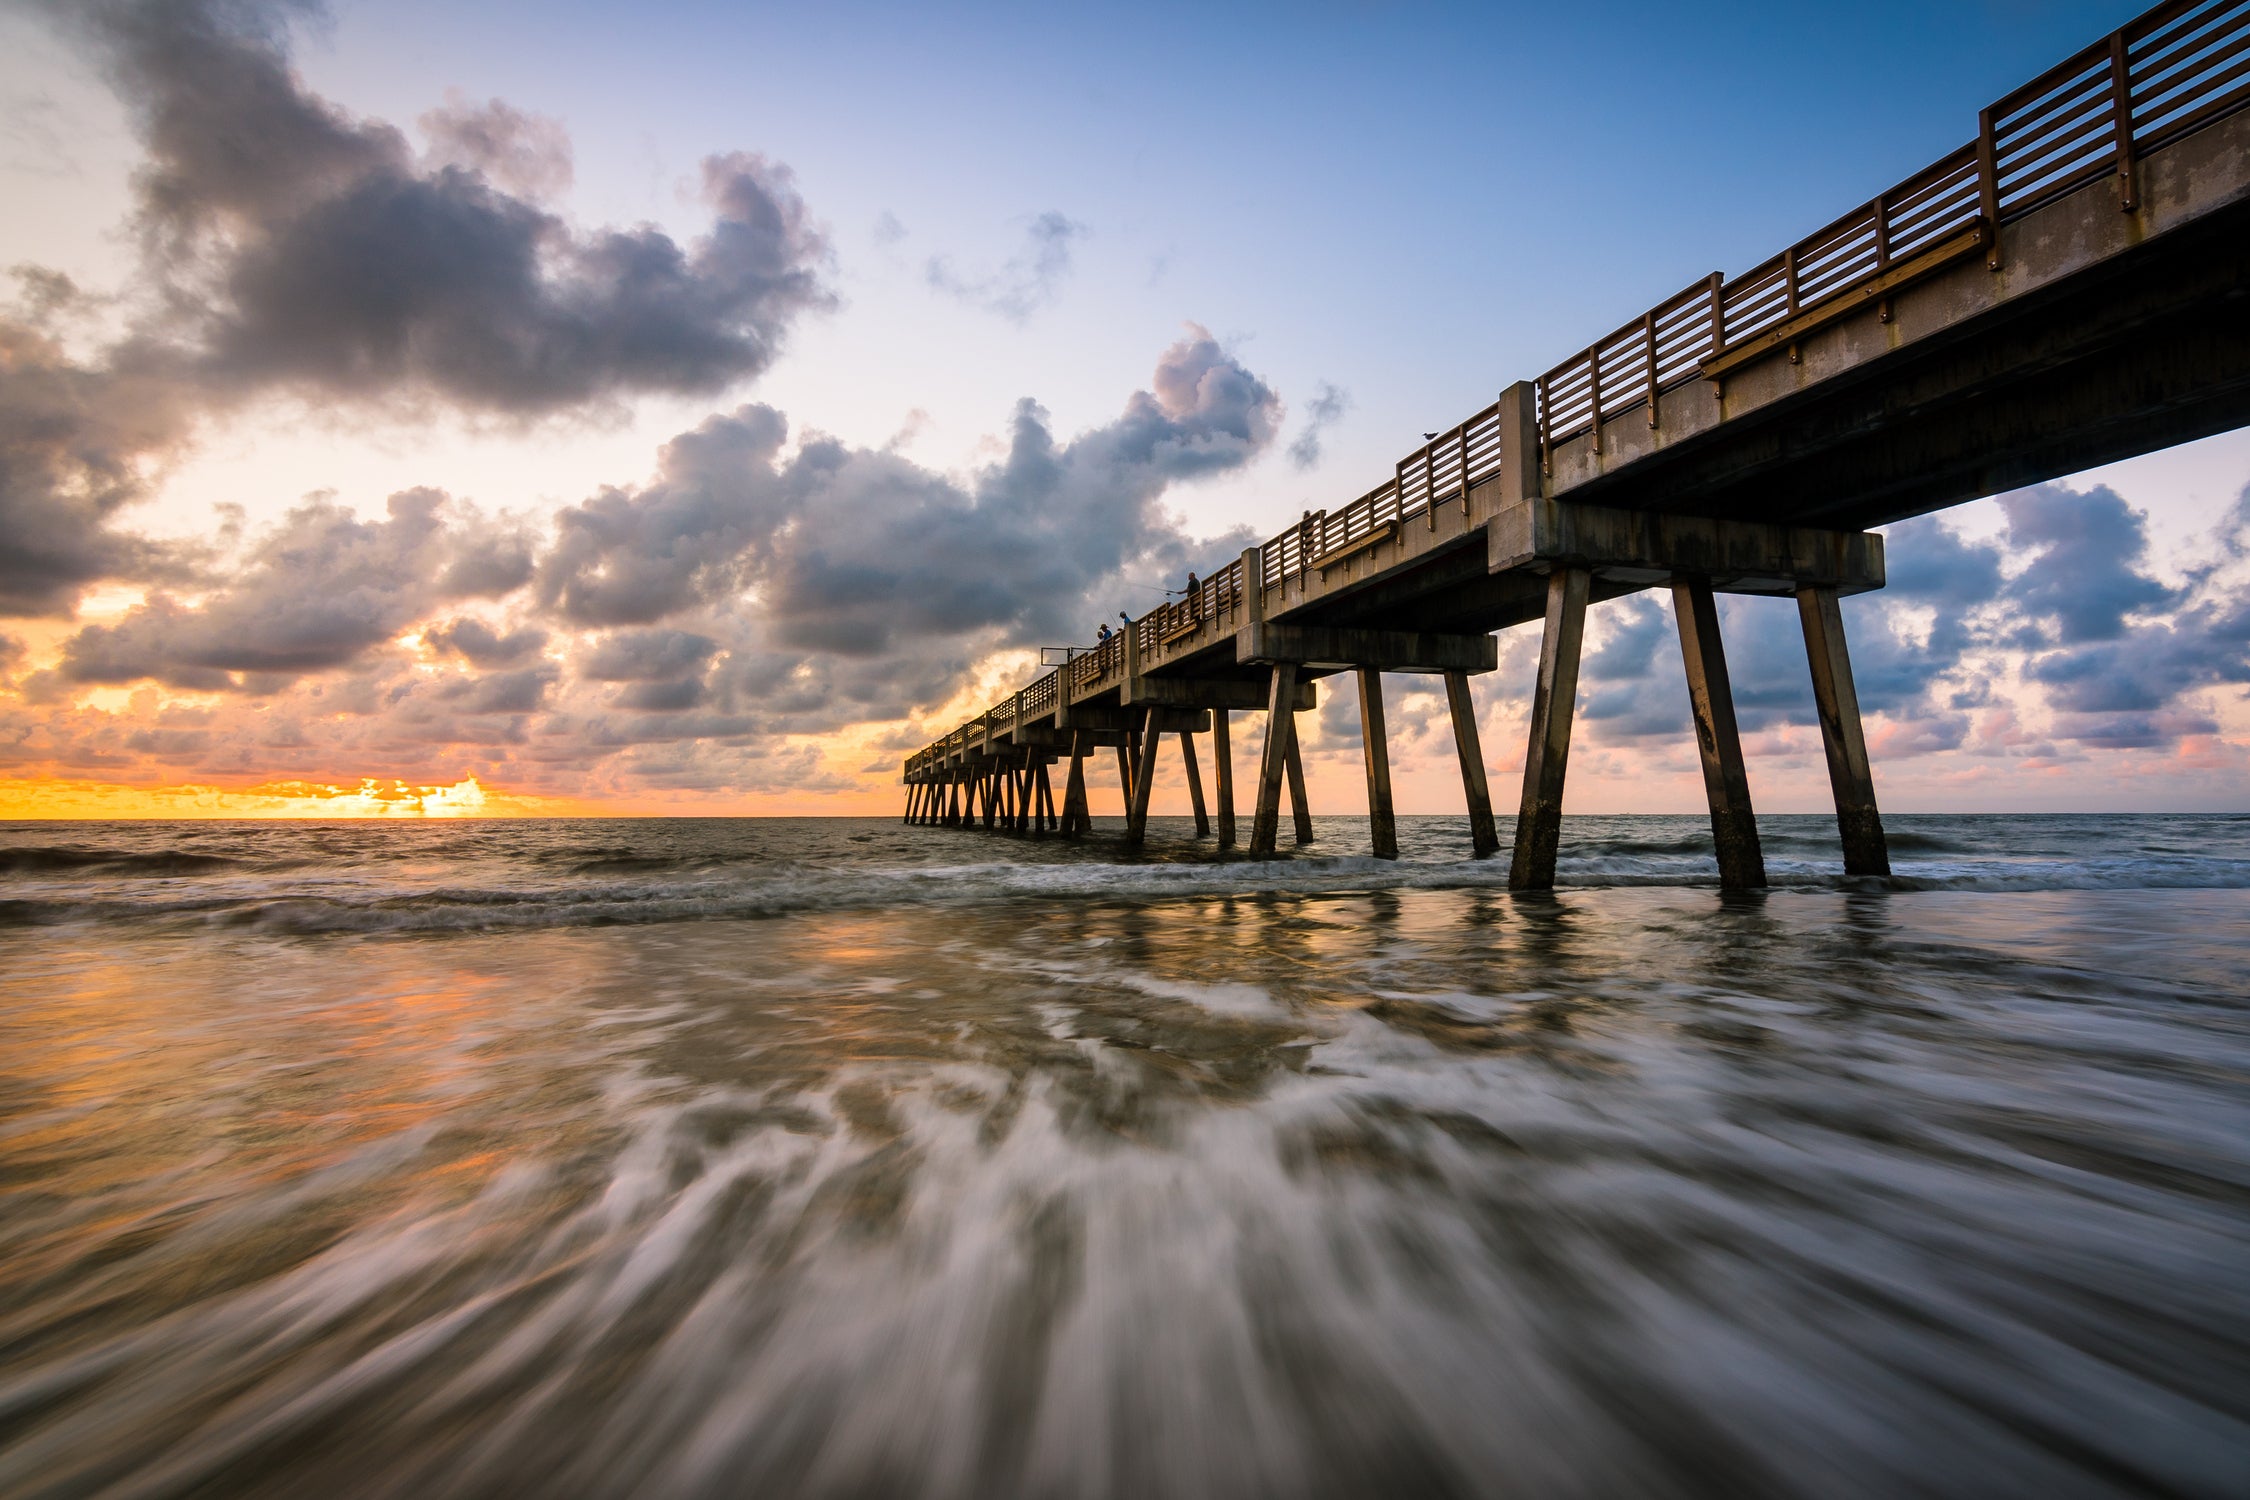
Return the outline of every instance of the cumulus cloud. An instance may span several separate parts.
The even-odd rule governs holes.
[[[440,655],[453,654],[479,667],[511,666],[539,652],[549,640],[547,631],[534,627],[527,627],[503,633],[475,617],[458,617],[444,624],[427,626],[421,635],[425,645]]]
[[[1035,216],[1027,225],[1025,246],[999,269],[978,277],[962,277],[944,255],[930,258],[925,265],[925,279],[932,288],[1020,325],[1051,303],[1072,265],[1072,244],[1086,235],[1086,227],[1053,210]]]
[[[453,100],[422,118],[430,152],[418,157],[396,127],[354,117],[306,89],[290,65],[290,28],[313,9],[281,0],[96,0],[43,7],[103,65],[136,127],[145,156],[133,179],[142,294],[130,303],[124,327],[97,354],[73,357],[55,329],[94,301],[58,273],[28,268],[16,306],[0,316],[0,568],[0,615],[65,613],[84,586],[105,577],[160,578],[179,558],[119,531],[119,517],[192,437],[199,419],[253,396],[277,394],[334,410],[431,407],[527,420],[596,407],[635,395],[716,393],[763,372],[799,316],[832,302],[824,279],[830,251],[783,167],[748,152],[711,156],[701,168],[709,231],[684,245],[654,226],[579,230],[542,201],[568,184],[569,145],[558,124],[499,103]]]
[[[179,441],[190,417],[182,389],[136,350],[102,368],[85,368],[72,361],[58,340],[31,324],[0,316],[0,616],[66,615],[85,586],[104,577],[161,572],[164,550],[113,528],[119,512],[148,493],[164,454]]]
[[[2146,518],[2104,485],[2079,494],[2048,484],[2002,498],[2010,545],[2030,551],[2032,561],[2007,584],[2006,595],[2024,617],[2013,638],[2033,651],[2023,675],[2044,689],[2060,735],[2087,745],[2123,748],[2166,746],[2185,736],[2217,732],[2217,722],[2187,696],[2201,689],[2250,683],[2250,584],[2229,580],[2229,565],[2244,561],[2250,489],[2236,503],[2205,561],[2184,587],[2168,586],[2147,573]]]
[[[551,200],[568,191],[574,178],[573,149],[562,122],[518,109],[499,99],[472,104],[457,90],[449,90],[445,105],[422,114],[416,122],[428,144],[425,160],[429,165],[458,167],[481,175],[506,192],[532,200]]]
[[[896,738],[906,721],[975,680],[999,652],[1084,635],[1126,582],[1209,568],[1244,546],[1244,534],[1195,539],[1162,502],[1175,485],[1239,468],[1270,448],[1281,409],[1274,391],[1199,328],[1190,328],[1111,421],[1064,439],[1030,400],[1013,411],[1005,457],[963,480],[817,435],[792,445],[785,417],[759,404],[714,417],[667,443],[650,483],[605,490],[557,515],[545,535],[432,489],[394,495],[383,518],[364,519],[320,496],[206,563],[203,592],[159,591],[117,619],[80,628],[44,679],[44,704],[0,705],[0,762],[85,770],[156,761],[178,774],[219,774],[234,766],[309,775],[341,756],[379,776],[450,746],[526,786],[583,791],[596,772],[638,787],[825,787],[835,773],[787,748],[791,738],[859,724]],[[142,738],[120,738],[116,719],[67,703],[76,688],[151,683],[205,705],[186,717],[150,701],[132,713]]]
[[[252,548],[237,572],[210,596],[192,605],[161,592],[111,625],[87,625],[67,642],[60,669],[66,680],[84,684],[116,684],[148,679],[189,690],[271,692],[305,674],[346,666],[423,620],[433,607],[465,598],[503,594],[522,584],[528,573],[528,542],[440,492],[423,488],[391,496],[384,521],[366,522],[325,496],[301,504]],[[519,555],[525,568],[511,577],[491,559]]]
[[[1352,399],[1347,391],[1325,381],[1319,383],[1305,408],[1305,423],[1286,451],[1292,465],[1301,472],[1309,472],[1319,465],[1322,455],[1322,439],[1350,408]]]
[[[1270,444],[1280,409],[1274,392],[1197,327],[1160,358],[1149,389],[1134,393],[1118,418],[1066,442],[1057,440],[1042,409],[1028,399],[1015,410],[1006,457],[963,485],[895,454],[814,438],[788,455],[782,414],[758,405],[713,418],[666,446],[655,482],[635,491],[610,490],[564,513],[537,582],[541,604],[577,627],[638,626],[745,600],[737,616],[747,632],[713,682],[719,699],[744,706],[781,703],[800,715],[819,707],[849,718],[889,717],[945,696],[984,651],[1084,636],[1098,586],[1137,564],[1162,569],[1207,565],[1243,540],[1232,536],[1198,548],[1163,510],[1160,499],[1173,484],[1242,466]]]
[[[500,104],[450,103],[424,119],[437,160],[420,162],[394,126],[356,119],[305,89],[289,65],[287,22],[299,7],[225,0],[96,0],[66,12],[104,63],[138,126],[148,158],[137,178],[141,227],[180,302],[178,334],[196,349],[202,379],[259,388],[280,384],[353,396],[432,395],[464,406],[521,416],[633,392],[712,393],[765,369],[795,316],[828,300],[820,274],[827,251],[785,169],[745,152],[705,160],[702,195],[715,216],[709,233],[685,247],[653,226],[580,232],[521,192],[527,182],[545,192],[567,176],[567,145],[558,126]]]

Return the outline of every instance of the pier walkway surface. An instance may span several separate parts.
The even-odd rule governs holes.
[[[1396,856],[1380,674],[1443,675],[1477,854],[1500,848],[1466,678],[1497,667],[1496,629],[1544,621],[1510,885],[1551,887],[1586,605],[1656,586],[1672,590],[1723,885],[1765,883],[1713,595],[1728,592],[1794,596],[1800,612],[1849,873],[1885,876],[1889,868],[1837,599],[1884,585],[1884,540],[1866,529],[2250,423],[2250,0],[2183,0],[2158,6],[1983,110],[1970,142],[1738,277],[1712,273],[1428,441],[1367,494],[1276,535],[1100,646],[1069,659],[905,761],[909,822],[1075,834],[1087,829],[1086,759],[1114,747],[1132,840],[1142,838],[1163,735],[1179,734],[1199,835],[1210,831],[1194,737],[1214,739],[1218,844],[1237,841],[1229,722],[1236,709],[1266,712],[1249,852],[1273,853],[1286,781],[1300,842],[1311,836],[1293,716],[1315,706],[1314,679],[1352,671],[1362,707],[1373,852]],[[1069,762],[1059,809],[1049,767]]]

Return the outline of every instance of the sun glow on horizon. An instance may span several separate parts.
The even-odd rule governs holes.
[[[584,815],[588,805],[572,799],[508,793],[485,788],[474,775],[448,785],[415,785],[397,779],[361,778],[357,784],[285,780],[234,788],[205,784],[138,786],[60,779],[0,779],[0,819],[236,818],[413,819]]]

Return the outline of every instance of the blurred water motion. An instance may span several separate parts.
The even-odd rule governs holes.
[[[2242,820],[2054,820],[2046,827],[1900,819],[1905,892],[1814,879],[1749,899],[1675,883],[1697,854],[1694,820],[1607,820],[1604,884],[1518,901],[1448,855],[1452,823],[1409,824],[1425,855],[1395,871],[1350,859],[1215,867],[1171,833],[1149,862],[888,824],[1,829],[0,1032],[0,1495],[342,1496],[2243,1495],[2250,1470],[2250,906]]]

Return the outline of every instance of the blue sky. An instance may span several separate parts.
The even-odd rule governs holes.
[[[803,207],[809,294],[760,312],[774,349],[707,377],[597,371],[569,394],[491,399],[406,367],[380,388],[297,364],[192,377],[178,422],[135,451],[146,481],[102,525],[148,546],[11,623],[5,776],[215,781],[356,774],[487,781],[638,806],[870,806],[886,756],[1010,679],[1039,639],[1154,600],[1169,568],[1369,487],[1413,444],[1712,269],[1739,270],[1962,142],[1980,105],[2133,15],[2130,5],[1062,7],[338,3],[324,14],[250,0],[102,0],[88,7],[0,9],[0,192],[24,208],[0,225],[0,263],[60,269],[83,294],[65,343],[71,369],[115,372],[125,337],[154,328],[151,289],[213,301],[305,199],[197,231],[207,279],[146,260],[147,74],[120,76],[116,37],[145,15],[192,16],[295,74],[294,88],[363,132],[398,127],[397,173],[473,170],[582,237],[643,224],[685,248],[711,229],[705,158],[757,152],[756,183]],[[1022,449],[1021,399],[1079,466],[1062,503],[1132,508],[1143,529],[1121,540],[1084,526],[1012,561],[1033,604],[982,616],[965,600],[932,614],[914,650],[878,642],[829,607],[774,613],[808,575],[736,571],[629,619],[568,615],[562,585],[412,601],[380,581],[343,653],[276,676],[272,643],[226,636],[292,588],[333,596],[340,574],[274,572],[274,555],[304,556],[307,496],[320,495],[326,545],[411,546],[373,531],[396,493],[443,490],[439,531],[515,526],[527,568],[548,579],[608,486],[650,511],[682,487],[664,445],[751,401],[781,414],[771,486],[811,483],[803,454],[829,440],[864,512],[917,536],[936,507],[998,507],[992,466]],[[2039,650],[2091,649],[1992,583],[1985,659],[1923,660],[1920,706],[1901,706],[1888,782],[1905,805],[2111,805],[2120,774],[2140,778],[2133,805],[2240,806],[2246,782],[2238,642],[2159,696],[2176,730],[2136,748],[2072,737]],[[2250,477],[2250,441],[2238,433],[2085,478],[2046,503],[2108,484],[2142,542],[2140,608],[2115,628],[2226,630],[2234,574],[2188,581]],[[1593,701],[1592,681],[1580,806],[1695,806],[1692,757]],[[1210,461],[1125,474],[1110,465],[1133,393],[1182,368],[1251,385],[1163,417]],[[492,160],[446,157],[437,133],[504,118],[567,150],[568,172],[518,190]],[[1968,712],[1943,670],[2009,678],[2017,751],[1927,726]],[[1956,512],[1944,535],[1996,549],[1996,581],[2035,565],[2045,533],[1988,502]],[[1785,708],[1768,735],[1773,805],[1819,805],[1818,744]],[[1419,756],[1427,705],[1405,697],[1404,803],[1449,804],[1440,755]],[[430,643],[467,618],[530,653],[480,664]],[[1519,755],[1515,684],[1485,681],[1496,772]],[[1929,609],[1899,596],[1859,615],[1926,653]],[[443,697],[493,704],[472,722],[427,713],[405,734],[389,708]],[[1634,621],[1597,622],[1597,661],[1623,672]],[[160,330],[182,346],[216,336],[173,308]],[[163,81],[185,99],[225,92],[178,65]],[[1339,721],[1326,775],[1349,786],[1348,728]],[[675,677],[602,677],[629,655]]]

